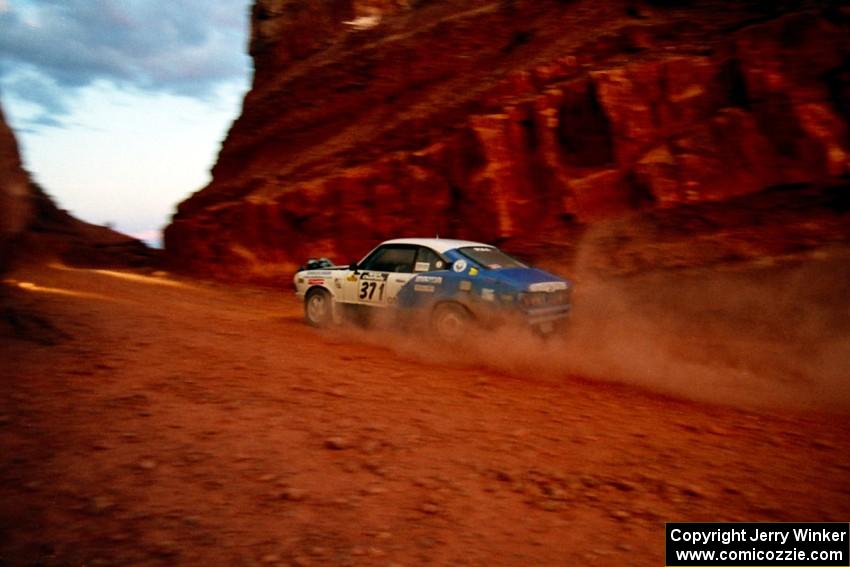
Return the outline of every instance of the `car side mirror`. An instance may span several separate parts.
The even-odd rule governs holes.
[[[357,262],[354,262],[349,265],[348,269],[352,271],[356,274],[358,273],[358,266]]]

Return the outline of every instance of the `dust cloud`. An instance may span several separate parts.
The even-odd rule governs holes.
[[[603,279],[583,269],[583,257],[570,269],[556,271],[577,281],[572,318],[563,333],[545,340],[517,327],[502,327],[473,333],[460,344],[439,345],[418,331],[403,333],[383,325],[367,330],[349,328],[342,331],[353,340],[389,347],[401,356],[426,362],[493,370],[524,379],[555,381],[578,378],[627,384],[686,399],[744,407],[815,409],[843,412],[850,410],[850,271],[850,260],[845,252],[826,252],[801,264],[785,266],[679,270],[618,279]]]

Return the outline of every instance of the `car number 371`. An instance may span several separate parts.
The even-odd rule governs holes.
[[[385,283],[378,283],[374,281],[362,281],[360,286],[359,299],[369,301],[382,301],[384,293]]]

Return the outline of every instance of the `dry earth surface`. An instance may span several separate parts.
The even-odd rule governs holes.
[[[639,373],[670,373],[661,384],[679,380],[680,388],[616,384],[602,376],[578,377],[574,368],[601,369],[599,364],[574,365],[557,353],[581,356],[565,337],[540,346],[518,336],[512,343],[532,353],[509,358],[489,357],[487,348],[506,349],[504,338],[463,348],[443,349],[420,338],[359,330],[315,331],[302,324],[299,303],[288,291],[223,286],[142,273],[82,270],[53,265],[24,268],[10,275],[5,285],[2,387],[0,391],[0,565],[662,565],[665,520],[741,521],[850,520],[850,449],[844,383],[830,385],[832,393],[793,407],[778,398],[763,405],[723,396],[687,395],[689,365],[648,365],[626,358],[619,366]],[[794,365],[801,392],[810,391],[811,365]],[[591,350],[592,339],[577,313],[576,344]],[[847,324],[846,301],[830,309]],[[847,339],[841,326],[829,340]]]

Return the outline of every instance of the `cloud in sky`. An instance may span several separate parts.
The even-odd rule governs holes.
[[[248,10],[246,0],[148,0],[136,2],[118,0],[0,0],[0,86],[6,95],[29,105],[32,111],[28,127],[58,126],[62,123],[80,89],[104,81],[119,88],[184,96],[201,100],[211,99],[221,85],[233,81],[243,81],[250,65],[245,44]]]

